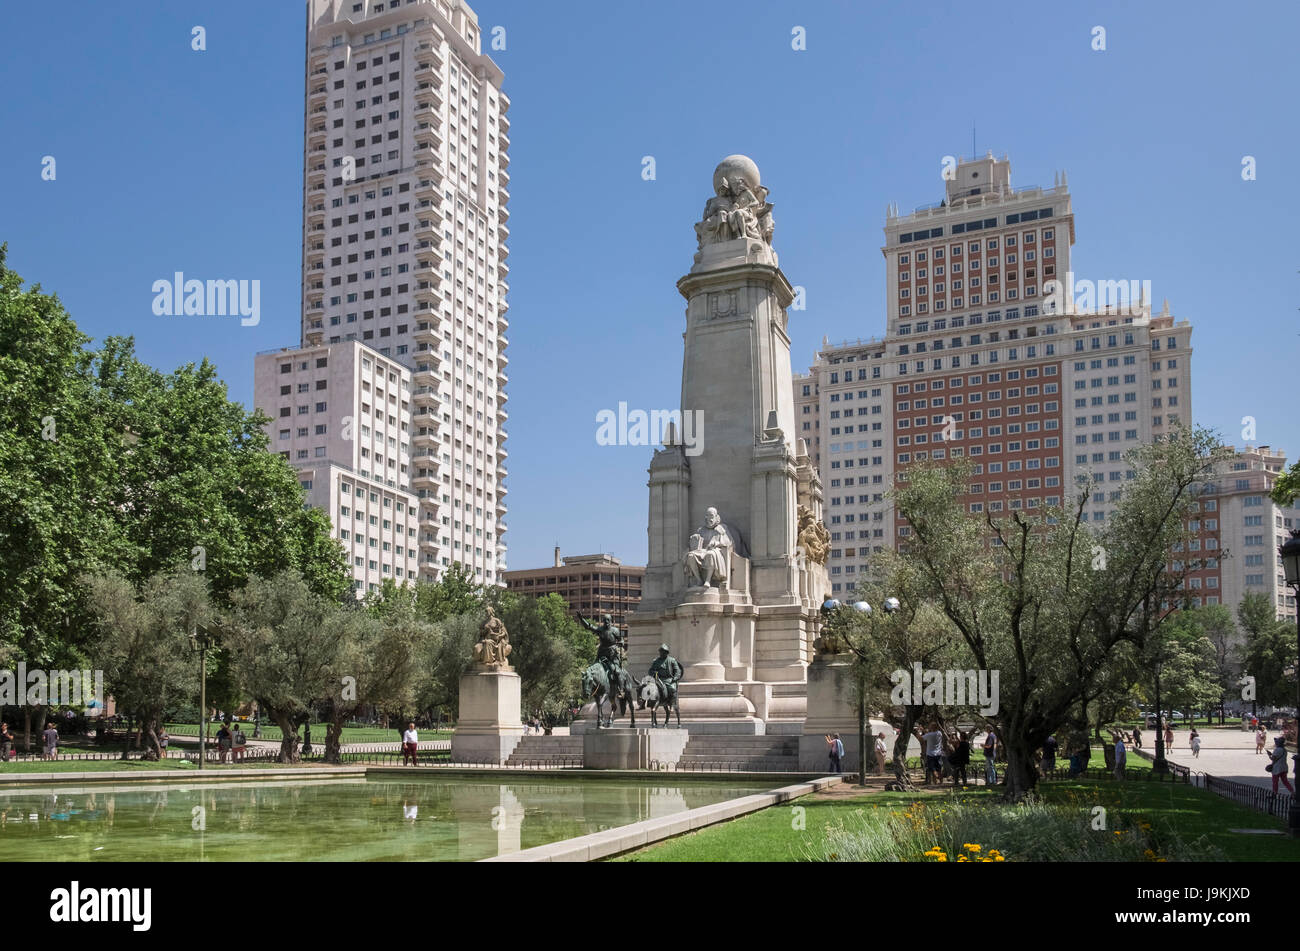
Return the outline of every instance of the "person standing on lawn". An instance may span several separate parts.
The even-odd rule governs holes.
[[[55,725],[52,721],[47,723],[47,727],[42,735],[44,743],[44,747],[43,758],[49,760],[57,759],[57,750],[59,735]]]
[[[887,750],[885,742],[885,734],[882,730],[877,736],[875,740],[875,753],[878,772],[883,775],[885,773],[887,758]]]
[[[983,749],[985,760],[985,778],[987,787],[998,784],[998,778],[995,761],[996,760],[997,738],[994,732],[990,729],[983,743]]]
[[[842,742],[838,733],[825,737],[828,744],[828,749],[831,773],[838,773],[842,772],[842,761],[844,754],[844,747]]]
[[[957,742],[954,749],[949,758],[949,762],[953,771],[953,779],[954,789],[958,784],[958,778],[960,775],[960,783],[963,788],[967,785],[967,767],[970,760],[971,750],[968,733],[959,733]]]
[[[923,734],[917,730],[914,735],[922,742],[925,768],[925,784],[930,785],[932,775],[936,783],[942,783],[943,759],[943,745],[944,737],[936,723],[931,725],[930,731]]]
[[[1127,752],[1122,735],[1117,733],[1115,735],[1114,758],[1114,774],[1116,779],[1122,781],[1125,779],[1125,773]]]

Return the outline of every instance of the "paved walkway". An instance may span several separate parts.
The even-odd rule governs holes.
[[[1174,729],[1174,744],[1166,752],[1166,758],[1180,765],[1221,778],[1272,789],[1272,779],[1263,771],[1268,761],[1267,752],[1256,754],[1254,733],[1231,729],[1201,729],[1201,750],[1199,756],[1193,756],[1189,746],[1189,731],[1185,729]],[[1154,754],[1154,732],[1143,732],[1143,750]],[[1269,730],[1265,751],[1272,747],[1277,732]],[[1287,762],[1289,774],[1294,784],[1294,765],[1288,752]],[[1279,785],[1279,791],[1285,792],[1285,788]]]
[[[390,742],[360,743],[345,743],[341,745],[341,752],[400,752],[402,742],[395,740]],[[418,750],[425,751],[451,750],[451,740],[430,740],[418,742]],[[281,741],[262,738],[255,739],[248,735],[247,747],[251,749],[279,749]],[[199,736],[192,734],[169,734],[170,738],[187,740],[197,742]],[[311,748],[315,751],[324,749],[324,737],[317,738],[314,734]],[[215,747],[215,733],[209,736],[209,743]]]

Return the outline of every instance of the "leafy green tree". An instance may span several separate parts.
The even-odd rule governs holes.
[[[416,588],[416,603],[418,613],[430,621],[438,622],[448,617],[470,613],[481,608],[484,602],[484,592],[482,586],[474,582],[470,570],[458,561],[441,573],[437,582],[419,584]]]
[[[1170,553],[1189,539],[1186,520],[1218,443],[1206,430],[1183,430],[1129,455],[1136,478],[1126,483],[1112,517],[1100,529],[1082,520],[1091,487],[1082,485],[1068,510],[1013,510],[1004,517],[989,512],[979,519],[966,511],[964,498],[973,473],[968,462],[913,467],[903,474],[893,496],[899,513],[911,526],[902,551],[969,648],[978,669],[1000,673],[1000,710],[995,720],[1008,753],[1007,797],[1018,801],[1036,785],[1035,751],[1068,720],[1105,670],[1118,644],[1128,641],[1141,648],[1157,631],[1181,597],[1187,569],[1171,570]]]
[[[1245,637],[1243,652],[1242,674],[1255,678],[1255,702],[1269,706],[1284,706],[1293,703],[1295,695],[1295,680],[1285,672],[1296,664],[1296,646],[1295,631],[1290,622],[1277,620],[1275,607],[1267,596],[1261,593],[1252,592],[1245,595],[1238,606],[1238,621]]]
[[[190,696],[197,690],[197,667],[189,635],[212,620],[214,613],[205,581],[193,571],[181,569],[147,578],[139,598],[129,581],[116,572],[86,577],[84,590],[89,610],[100,636],[91,651],[104,673],[104,686],[122,709],[138,719],[146,745],[145,759],[156,760],[164,755],[157,733],[165,710]]]
[[[582,629],[569,614],[567,605],[559,595],[553,593],[537,599],[497,589],[490,596],[508,632],[512,649],[509,661],[521,678],[522,703],[525,711],[539,711],[552,718],[579,693],[580,673],[595,659],[595,636]]]
[[[6,266],[7,246],[0,245],[0,639],[10,658],[41,669],[78,667],[93,633],[77,581],[82,574],[103,571],[118,563],[125,543],[111,503],[118,475],[116,461],[120,435],[106,426],[91,379],[87,336],[80,332],[55,295],[45,294],[38,284],[24,290],[21,278]],[[24,729],[30,746],[32,710],[28,707]]]
[[[339,600],[351,589],[344,553],[332,536],[327,514],[304,506],[296,474],[278,455],[268,452],[267,416],[230,401],[212,363],[188,364],[167,375],[138,361],[131,338],[108,337],[95,358],[96,385],[109,430],[129,434],[116,459],[119,475],[114,495],[107,500],[126,539],[122,569],[135,579],[182,564],[204,572],[216,597],[223,599],[254,575],[268,577],[290,568],[302,574],[313,590],[332,600]]]
[[[381,597],[368,597],[364,607],[339,609],[329,620],[340,642],[325,706],[327,711],[326,762],[339,763],[343,725],[364,707],[371,706],[390,711],[408,711],[414,708],[418,675],[418,664],[438,630],[416,614],[413,595],[410,589],[386,586]]]
[[[861,695],[863,718],[859,733],[860,748],[868,762],[874,746],[868,734],[867,715],[875,711],[899,733],[894,739],[891,761],[895,782],[907,789],[915,787],[906,769],[907,748],[917,724],[952,722],[971,713],[944,708],[942,704],[928,704],[911,689],[896,694],[899,670],[912,677],[916,663],[924,670],[966,667],[968,653],[958,633],[935,603],[924,599],[924,581],[913,565],[891,550],[874,556],[868,582],[859,586],[859,594],[874,610],[867,616],[844,605],[823,626],[823,640],[833,642],[838,638],[855,659],[854,690]],[[899,610],[891,615],[882,609],[887,596],[899,599]]]
[[[342,635],[341,607],[313,592],[299,572],[284,571],[269,579],[256,577],[231,595],[232,608],[222,627],[222,646],[229,652],[232,668],[243,693],[255,699],[260,709],[283,730],[279,762],[296,762],[299,758],[298,728],[308,719],[317,703],[335,694],[340,658],[346,656],[348,643]]]

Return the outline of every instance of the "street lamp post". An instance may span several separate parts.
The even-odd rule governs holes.
[[[1290,539],[1278,548],[1286,582],[1297,595],[1297,728],[1297,741],[1300,745],[1300,529],[1292,529]],[[1288,832],[1293,837],[1300,837],[1300,793],[1293,793],[1288,818]],[[1300,784],[1300,755],[1292,757],[1296,763],[1296,780]]]
[[[867,740],[868,732],[867,725],[868,721],[865,700],[865,681],[861,675],[861,659],[847,636],[843,636],[844,643],[856,656],[855,668],[858,672],[858,707],[857,711],[858,725],[860,779],[859,786],[865,786],[868,750]],[[842,607],[850,607],[852,611],[869,618],[873,613],[870,604],[865,601],[858,601],[849,606],[844,605],[836,599],[831,598],[824,603],[821,610],[826,626],[830,626],[833,617]],[[897,598],[887,597],[882,604],[887,614],[894,614],[901,606]],[[832,631],[832,636],[837,639],[841,636],[839,631]],[[839,622],[847,627],[847,617]]]
[[[206,710],[206,654],[215,644],[216,636],[213,630],[202,624],[195,624],[189,635],[192,647],[200,656],[200,711],[201,727],[199,739],[200,747],[198,761],[198,769],[203,769],[206,756],[208,733],[208,718]]]

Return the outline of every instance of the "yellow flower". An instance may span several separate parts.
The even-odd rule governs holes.
[[[1005,861],[1005,857],[999,854],[995,856],[993,860],[996,862],[1001,862]]]
[[[963,848],[973,853],[979,853],[981,850],[981,846],[978,844],[969,844],[964,844]]]
[[[957,860],[957,862],[968,862],[969,860],[966,855],[960,855]]]

